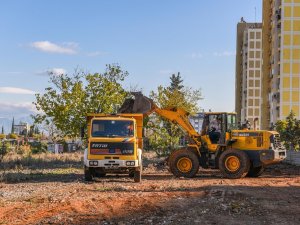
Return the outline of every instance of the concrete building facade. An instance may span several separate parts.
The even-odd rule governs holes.
[[[261,114],[261,93],[262,61],[262,23],[248,23],[241,21],[237,26],[237,41],[236,64],[236,111],[238,115],[238,121],[244,123],[247,119],[252,125],[256,119],[256,125],[258,129],[260,128]]]
[[[298,119],[300,119],[300,0],[263,0],[263,10],[262,33],[261,39],[262,45],[262,56],[261,78],[260,76],[261,84],[259,111],[260,113],[260,129],[269,129],[273,127],[278,120],[285,119],[292,110]],[[241,54],[246,46],[240,45],[247,40],[241,38],[239,33],[241,28],[245,34],[251,25],[247,23],[242,25],[239,22],[238,27],[237,41],[236,80],[237,86],[236,95],[236,110],[239,115],[241,122],[245,117],[249,118],[250,114],[246,114],[243,108],[247,107],[243,91],[249,88],[248,83],[242,82],[243,78],[241,71],[250,75],[248,66],[247,68],[241,66],[242,61],[250,57]]]
[[[262,119],[266,121],[265,128],[273,127],[278,120],[285,119],[292,110],[298,119],[300,114],[299,107],[300,91],[300,34],[300,0],[272,0],[270,1],[263,1],[263,32],[267,38],[263,39],[264,50],[263,69],[264,73],[263,86],[263,92],[266,93],[263,100],[265,102],[267,107],[262,109],[264,116]]]

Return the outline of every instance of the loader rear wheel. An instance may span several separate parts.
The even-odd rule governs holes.
[[[251,166],[249,171],[247,175],[247,177],[258,177],[263,173],[265,168],[262,166],[257,167],[253,167]]]
[[[195,176],[199,169],[199,161],[197,155],[193,152],[186,149],[179,149],[181,150],[174,151],[171,155],[169,159],[169,163],[170,170],[173,174],[174,176],[179,177],[184,177],[191,178]]]
[[[242,151],[238,150],[227,150],[222,153],[219,159],[219,168],[222,174],[226,177],[232,179],[236,179],[241,178],[246,176],[249,171],[250,167],[250,161],[246,153]]]

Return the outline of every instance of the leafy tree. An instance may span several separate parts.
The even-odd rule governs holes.
[[[198,101],[202,99],[200,89],[193,90],[191,87],[187,87],[183,85],[183,81],[179,72],[177,75],[173,74],[170,78],[171,81],[168,87],[159,86],[156,92],[152,91],[150,94],[150,98],[161,108],[182,108],[187,112],[191,114],[196,113],[199,109],[198,105]],[[183,131],[175,124],[161,117],[157,116],[152,116],[149,123],[147,127],[151,130],[149,137],[149,143],[151,148],[154,149],[159,156],[167,155],[173,150],[179,147],[179,141],[181,137],[185,135]]]
[[[45,89],[45,94],[36,94],[36,102],[34,102],[37,109],[41,112],[34,117],[36,123],[44,123],[48,125],[52,124],[55,128],[51,130],[59,130],[62,136],[78,137],[80,132],[80,128],[86,124],[86,117],[87,113],[111,113],[116,112],[117,108],[124,100],[128,93],[123,88],[121,83],[129,73],[124,71],[117,65],[107,65],[105,73],[96,73],[94,74],[86,73],[77,70],[73,75],[58,75],[50,74],[50,82],[52,86]]]
[[[292,110],[288,116],[287,116],[285,120],[278,120],[275,126],[276,130],[280,133],[281,137],[281,138],[284,142],[285,147],[288,149],[299,150],[300,144],[300,120],[298,120],[295,118],[295,114]]]
[[[2,125],[1,134],[4,134],[4,127]]]

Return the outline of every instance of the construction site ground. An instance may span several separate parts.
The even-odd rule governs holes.
[[[81,162],[73,164],[69,162],[68,166],[55,166],[50,169],[45,168],[32,170],[24,168],[5,171],[4,177],[0,185],[0,224],[141,224],[276,224],[300,224],[300,167],[284,164],[270,166],[260,178],[247,178],[231,180],[223,178],[218,170],[200,170],[196,178],[190,179],[173,177],[168,171],[162,159],[155,158],[153,154],[149,153],[144,156],[144,164],[143,179],[141,183],[136,183],[126,175],[109,175],[104,178],[100,178],[93,182],[84,182],[83,177],[83,171],[80,167]]]

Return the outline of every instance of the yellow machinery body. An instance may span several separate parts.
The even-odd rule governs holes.
[[[188,134],[190,141],[186,148],[174,151],[169,157],[169,163],[170,171],[176,176],[193,177],[198,171],[199,165],[205,168],[219,168],[223,174],[229,178],[239,178],[245,176],[259,176],[266,165],[282,161],[286,156],[286,151],[280,141],[279,135],[276,131],[254,130],[238,129],[236,118],[236,113],[218,112],[212,112],[204,113],[202,129],[200,134],[194,129],[189,120],[189,114],[182,109],[178,108],[167,108],[163,109],[159,107],[150,99],[144,96],[140,93],[133,93],[134,98],[124,102],[119,112],[142,113],[145,117],[154,112],[160,116],[178,125],[184,131]],[[211,136],[210,125],[212,118],[217,118],[220,122],[220,127],[219,136],[217,141],[213,141]]]
[[[141,153],[143,146],[143,114],[134,114],[125,113],[121,114],[87,114],[87,135],[88,145],[84,155],[84,160],[86,180],[91,180],[93,177],[102,176],[108,173],[120,173],[135,174],[136,172],[141,173]],[[137,182],[141,179],[137,177]],[[122,133],[122,129],[124,129],[124,133]],[[128,133],[129,129],[131,133]],[[136,175],[140,177],[140,174]]]

